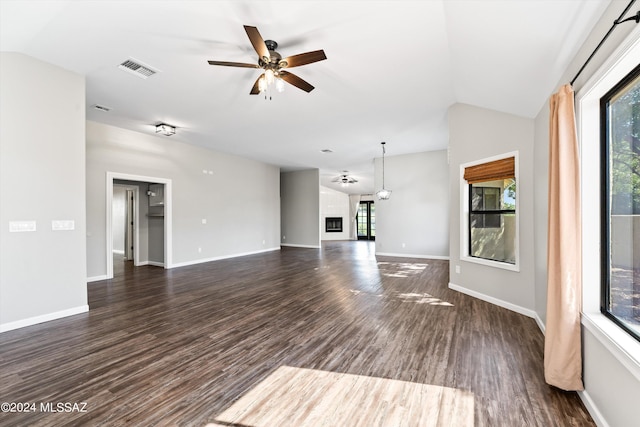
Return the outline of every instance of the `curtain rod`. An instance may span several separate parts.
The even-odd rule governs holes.
[[[572,86],[577,79],[596,53],[614,30],[618,24],[629,21],[634,20],[636,24],[640,22],[640,10],[633,16],[623,20],[624,16],[634,4],[636,0],[631,0],[629,4],[621,14],[617,20],[615,20],[612,26],[599,43],[571,81],[570,83]]]

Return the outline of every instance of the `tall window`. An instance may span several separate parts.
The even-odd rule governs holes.
[[[463,234],[463,240],[461,258],[465,260],[509,269],[517,270],[517,253],[516,188],[516,162],[514,154],[505,157],[487,160],[462,166],[464,185],[462,189],[463,201],[466,207],[463,213],[465,228]]]
[[[638,66],[606,94],[602,97],[600,102],[602,151],[601,155],[602,221],[602,279],[601,312],[640,341],[640,66]]]

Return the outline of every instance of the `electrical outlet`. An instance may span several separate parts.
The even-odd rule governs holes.
[[[459,273],[460,275],[461,269],[460,265],[456,265],[455,267],[455,271],[458,275]]]
[[[198,253],[201,253],[202,252],[202,248],[200,247],[198,247]]]
[[[207,220],[206,219],[202,219],[202,224],[207,224]]]

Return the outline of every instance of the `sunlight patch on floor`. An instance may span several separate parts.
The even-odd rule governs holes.
[[[393,292],[392,295],[386,295],[382,293],[372,293],[359,290],[350,289],[349,292],[354,296],[364,295],[367,296],[372,296],[380,298],[393,298],[401,300],[402,302],[406,302],[420,304],[426,304],[436,306],[442,306],[453,307],[454,305],[431,295],[427,293],[405,293]]]
[[[402,425],[471,427],[474,421],[474,397],[471,392],[446,387],[357,375],[281,366],[221,414],[206,427],[223,426],[247,426],[256,427],[284,425],[307,426],[397,426]]]
[[[398,293],[398,298],[406,302],[412,302],[418,304],[424,304],[446,306],[453,306],[453,304],[442,300],[431,295],[427,293]]]
[[[403,278],[422,273],[426,268],[429,264],[419,263],[397,262],[380,261],[377,263],[379,269],[384,276],[391,277],[396,277]]]

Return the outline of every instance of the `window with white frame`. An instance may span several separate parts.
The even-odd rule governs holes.
[[[640,342],[640,66],[638,66],[601,98],[600,106],[601,152],[601,237],[602,270],[601,275],[601,312]]]
[[[601,310],[603,297],[607,292],[602,283],[603,277],[611,275],[610,266],[604,265],[602,250],[617,243],[610,241],[610,236],[625,236],[616,230],[608,237],[602,235],[603,221],[610,227],[617,221],[615,212],[620,212],[617,207],[613,210],[604,206],[603,198],[613,199],[614,195],[608,185],[602,186],[601,170],[605,155],[601,138],[605,129],[601,129],[601,101],[607,94],[638,66],[637,60],[640,56],[640,27],[630,33],[627,37],[576,94],[577,122],[579,134],[581,166],[582,229],[582,250],[583,306],[582,323],[589,332],[613,353],[617,359],[638,378],[640,378],[640,341],[635,338]],[[614,248],[609,256],[613,255],[618,248]]]
[[[518,252],[517,189],[517,152],[461,165],[461,196],[462,200],[461,219],[461,259],[486,265],[518,271]]]

